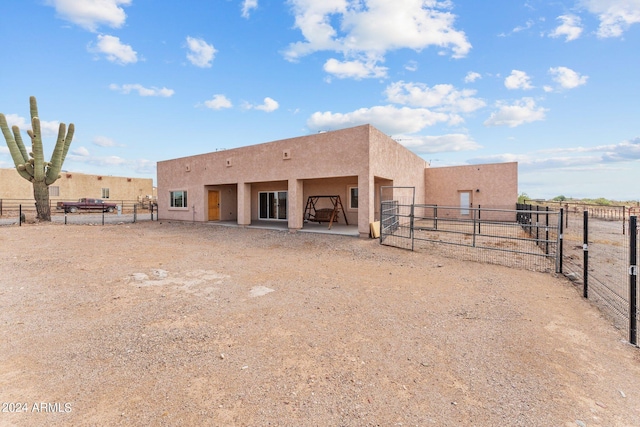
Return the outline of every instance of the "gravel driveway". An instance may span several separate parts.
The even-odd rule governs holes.
[[[640,426],[640,350],[623,342],[618,331],[563,277],[441,257],[436,253],[416,253],[378,245],[377,241],[350,237],[178,223],[148,222],[102,226],[46,224],[0,227],[0,323],[3,339],[0,348],[0,425],[231,426]]]

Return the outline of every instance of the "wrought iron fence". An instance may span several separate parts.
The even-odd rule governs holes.
[[[51,208],[51,221],[54,223],[71,224],[95,224],[99,225],[123,223],[134,223],[139,221],[152,220],[158,220],[157,208],[155,204],[142,204],[139,202],[132,202],[120,201],[115,212],[103,212],[94,210],[90,211],[81,211],[74,213],[69,213],[56,209],[55,204]],[[8,201],[4,199],[1,204],[2,208],[0,212],[0,225],[20,225],[35,222],[37,215],[34,200],[14,200]]]
[[[380,242],[385,245],[420,251],[435,250],[442,254],[462,259],[526,268],[537,271],[561,272],[561,212],[548,209],[541,210],[531,208],[511,209],[472,207],[457,207],[415,204],[413,189],[405,187],[383,187],[381,194],[381,227]]]
[[[625,333],[631,343],[637,345],[638,310],[637,303],[639,297],[637,288],[638,260],[637,248],[638,240],[637,217],[633,215],[627,219],[611,220],[592,216],[592,211],[586,210],[579,214],[571,213],[567,219],[569,226],[565,233],[566,249],[564,259],[565,272],[568,277],[581,287],[583,296],[593,302],[617,329]]]
[[[559,271],[559,212],[547,211],[541,215],[527,210],[487,208],[466,208],[423,205],[415,205],[414,210],[414,238],[419,249],[426,249],[434,245],[440,245],[439,251],[458,258],[523,268],[538,271]]]
[[[637,226],[637,215],[633,207],[623,211],[617,207],[607,213],[600,209],[586,209],[580,213],[564,209],[554,210],[550,206],[518,204],[515,209],[452,207],[414,204],[413,194],[408,188],[388,187],[381,192],[381,244],[419,251],[432,251],[455,258],[524,268],[538,271],[563,273],[583,289],[583,296],[598,306],[617,328],[628,333],[630,343],[637,345],[637,332],[640,313],[638,306],[639,293],[637,284],[640,235]]]

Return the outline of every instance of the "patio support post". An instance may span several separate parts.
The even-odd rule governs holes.
[[[237,217],[238,225],[251,225],[251,183],[238,182],[238,215]]]
[[[374,222],[375,218],[375,185],[373,176],[369,173],[358,175],[358,231],[361,238],[368,238],[370,231],[370,223]]]
[[[294,232],[303,228],[304,205],[303,188],[303,181],[296,179],[288,179],[288,186],[288,227],[291,232]]]

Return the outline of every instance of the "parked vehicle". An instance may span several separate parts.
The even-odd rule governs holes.
[[[82,198],[77,202],[63,202],[65,201],[58,202],[56,208],[59,210],[63,210],[67,213],[74,213],[80,210],[98,210],[104,212],[113,212],[117,209],[117,205],[114,203],[108,203],[101,199]]]

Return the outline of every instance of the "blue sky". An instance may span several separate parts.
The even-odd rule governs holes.
[[[505,161],[519,161],[519,191],[534,197],[604,197],[625,200],[640,200],[640,0],[492,0],[288,0],[3,0],[0,28],[2,63],[0,70],[0,112],[24,131],[29,128],[29,96],[36,95],[45,129],[45,154],[52,153],[58,122],[75,123],[76,134],[63,169],[77,172],[155,178],[157,161],[370,123],[430,162],[433,167]],[[0,167],[14,167],[5,144],[0,144]]]

